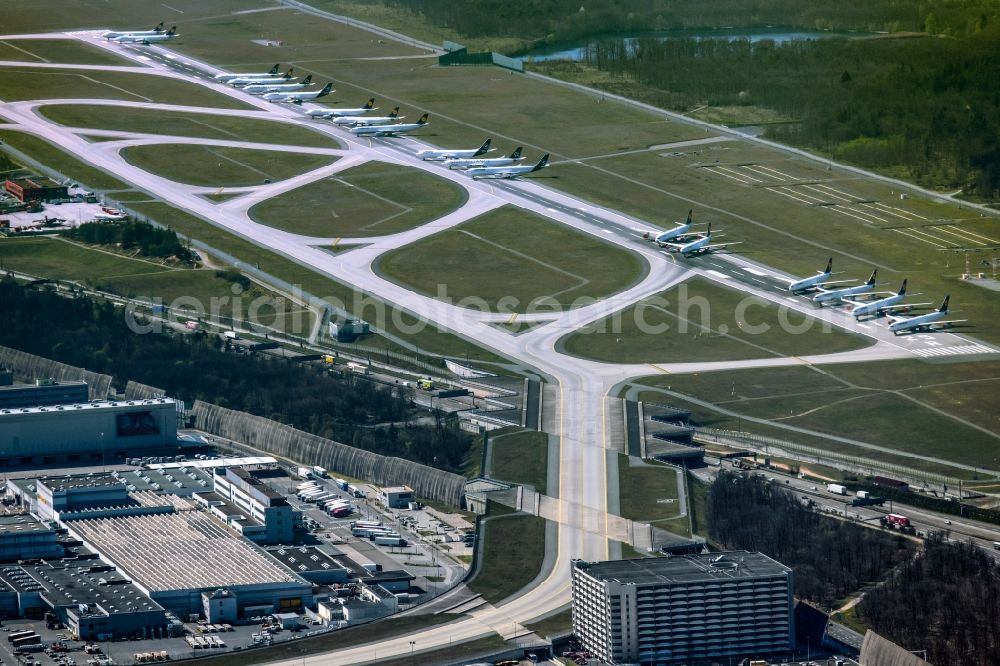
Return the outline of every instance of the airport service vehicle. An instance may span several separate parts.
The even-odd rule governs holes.
[[[518,146],[508,157],[486,158],[448,159],[442,163],[449,169],[454,170],[461,170],[473,168],[483,168],[509,166],[524,159],[522,156],[522,147]]]
[[[328,478],[328,474],[326,469],[322,467],[318,466],[313,466],[312,471],[317,477],[322,478]]]
[[[947,328],[954,324],[964,322],[968,320],[942,320],[948,313],[948,309],[950,296],[946,296],[942,304],[938,309],[926,314],[911,317],[889,316],[889,330],[896,334],[906,332],[933,331],[938,327]]]
[[[712,237],[711,224],[709,224],[704,235],[700,235],[694,240],[683,242],[666,242],[660,243],[661,246],[684,256],[698,255],[715,251],[732,245],[739,244],[739,242],[715,243],[711,243]]]
[[[328,119],[345,116],[360,116],[376,109],[374,106],[375,99],[373,96],[363,107],[355,108],[324,108],[310,109],[307,113],[311,118]]]
[[[226,83],[239,78],[255,78],[280,77],[279,70],[280,63],[276,63],[269,72],[245,73],[236,74],[232,73],[221,73],[214,76],[214,80],[219,82]]]
[[[862,284],[830,290],[819,288],[818,293],[813,296],[811,300],[815,303],[822,305],[827,302],[839,302],[848,297],[870,292],[874,289],[876,283],[877,269],[874,269],[868,280]]]
[[[841,495],[847,495],[846,487],[840,484],[828,483],[827,488],[830,493]]]
[[[428,124],[428,118],[429,114],[425,113],[414,123],[398,123],[386,125],[365,126],[353,127],[348,131],[357,136],[371,136],[375,137],[394,136],[401,134],[408,133],[420,129]]]
[[[548,166],[549,154],[545,154],[535,165],[470,168],[465,173],[475,180],[486,178],[487,179],[505,179],[514,178],[538,171]]]
[[[911,524],[909,518],[903,515],[890,513],[886,517],[886,522],[891,525],[901,528],[910,526]]]
[[[337,125],[351,127],[386,124],[406,118],[399,116],[399,107],[397,106],[386,116],[379,117],[375,116],[370,117],[362,115],[347,115],[335,117],[332,122]]]
[[[415,155],[422,160],[429,161],[442,161],[454,159],[478,157],[492,151],[490,150],[491,140],[489,137],[478,149],[429,149],[418,151]]]
[[[259,76],[242,76],[229,80],[228,83],[235,87],[240,87],[248,85],[278,83],[284,81],[290,81],[295,79],[291,76],[295,68],[290,68],[283,74]]]
[[[662,247],[666,243],[690,235],[693,224],[692,219],[693,210],[689,210],[686,220],[670,229],[658,233],[655,231],[644,229],[634,229],[634,231],[641,232],[643,240],[656,243]]]
[[[106,31],[101,36],[106,39],[112,39],[126,35],[139,36],[145,36],[161,34],[164,30],[164,22],[162,21],[156,26],[150,30],[142,31]]]
[[[399,536],[377,536],[374,540],[374,544],[378,545],[396,547],[405,547],[407,544],[407,540]]]
[[[273,102],[284,102],[296,104],[321,98],[326,96],[333,92],[332,82],[328,82],[320,91],[306,92],[302,91],[288,92],[273,92],[264,94],[263,99]]]
[[[261,94],[273,92],[288,92],[302,89],[312,84],[312,75],[310,74],[302,82],[287,82],[280,80],[270,83],[263,83],[247,85],[242,90],[250,94]]]

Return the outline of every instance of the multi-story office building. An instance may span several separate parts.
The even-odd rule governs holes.
[[[586,648],[599,658],[610,664],[642,663],[648,664],[695,663],[721,658],[747,658],[791,651],[794,643],[792,570],[761,554],[741,551],[718,554],[694,555],[590,563],[579,560],[572,562],[573,630]]]
[[[213,512],[247,539],[260,543],[290,543],[293,539],[294,511],[281,494],[276,492],[255,476],[252,471],[241,467],[216,468],[214,478],[214,498],[204,494],[198,498],[201,502],[209,504]],[[223,503],[217,503],[220,497]]]

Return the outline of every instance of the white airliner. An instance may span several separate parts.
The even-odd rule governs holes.
[[[164,30],[164,23],[162,20],[159,24],[150,30],[142,31],[105,31],[101,36],[107,39],[113,39],[119,37],[128,35],[135,36],[147,36],[161,34]]]
[[[477,149],[457,149],[453,150],[443,149],[430,149],[418,151],[415,155],[419,158],[426,161],[444,161],[452,159],[456,159],[477,157],[491,151],[491,139],[489,138]]]
[[[343,109],[321,108],[308,110],[307,114],[312,118],[321,118],[326,119],[344,116],[359,116],[376,109],[374,106],[375,98],[370,98],[364,106],[359,108]]]
[[[312,82],[312,75],[310,74],[305,79],[298,83],[292,82],[288,82],[278,79],[273,83],[251,84],[242,88],[243,91],[252,94],[262,94],[272,92],[287,92],[301,89],[309,86]]]
[[[353,127],[349,131],[357,136],[395,136],[422,128],[428,124],[428,114],[424,113],[415,123],[400,123],[384,125],[366,126]]]
[[[295,79],[292,75],[294,68],[289,68],[284,74],[266,75],[241,75],[228,81],[229,84],[235,87],[258,84],[271,84],[291,81]]]
[[[227,83],[239,78],[247,78],[280,77],[279,70],[280,63],[276,63],[269,72],[245,73],[236,74],[232,73],[221,73],[214,76],[214,80],[223,83]]]
[[[176,32],[176,26],[173,26],[169,31],[153,34],[144,35],[130,34],[123,35],[116,37],[110,39],[120,44],[135,43],[149,45],[155,43],[168,41],[179,36]]]
[[[731,242],[715,244],[711,243],[712,235],[710,223],[704,235],[700,235],[694,240],[682,243],[666,242],[662,243],[662,246],[669,248],[673,251],[686,256],[697,255],[716,251],[716,250],[740,243],[738,242]]]
[[[897,335],[902,332],[917,332],[923,330],[930,332],[938,327],[947,328],[954,324],[964,322],[968,320],[942,320],[948,313],[948,308],[950,296],[946,296],[940,308],[929,313],[912,317],[889,317],[889,330]]]
[[[534,172],[538,171],[548,166],[549,154],[545,154],[535,165],[470,168],[465,173],[476,180],[485,178],[492,179],[505,179],[514,178]]]
[[[670,229],[659,233],[644,229],[635,229],[635,231],[642,233],[642,238],[647,241],[654,242],[661,246],[671,241],[690,235],[693,224],[692,219],[693,210],[689,210],[686,221],[677,225]]]
[[[853,286],[829,290],[821,288],[817,288],[819,292],[812,297],[812,301],[821,305],[828,302],[839,302],[847,297],[870,292],[874,289],[876,281],[877,269],[875,269],[869,278],[865,283]]]
[[[829,259],[825,270],[812,276],[791,282],[788,287],[789,291],[794,293],[806,291],[814,288],[818,288],[818,285],[829,285],[847,282],[843,280],[830,282],[828,279],[832,274],[832,257]]]
[[[378,117],[374,116],[370,117],[361,115],[346,115],[332,118],[334,124],[342,126],[354,127],[376,125],[384,125],[405,118],[398,115],[399,108],[397,105],[391,113],[386,116]]]
[[[452,159],[444,161],[443,165],[450,169],[460,169],[483,168],[508,166],[524,159],[521,154],[522,148],[518,146],[509,157],[487,158]]]
[[[123,212],[117,212],[111,213],[102,211],[94,214],[93,219],[97,221],[120,221],[125,220],[129,217]]]
[[[850,299],[843,299],[855,305],[851,310],[851,314],[859,321],[862,316],[870,315],[877,318],[883,314],[891,313],[896,310],[908,311],[915,307],[930,305],[929,303],[916,303],[897,305],[906,295],[907,281],[905,278],[899,291],[886,297],[869,301],[857,301]]]
[[[272,92],[263,95],[263,99],[274,102],[284,102],[298,104],[307,101],[315,100],[328,95],[333,91],[332,86],[332,82],[325,85],[320,91],[306,92],[301,91],[291,92]]]

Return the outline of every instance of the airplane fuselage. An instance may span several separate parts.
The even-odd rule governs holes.
[[[824,272],[810,277],[799,280],[790,284],[789,291],[794,292],[804,291],[826,281],[833,274],[830,272]]]
[[[868,315],[873,315],[878,316],[880,310],[896,304],[902,300],[905,296],[904,294],[893,294],[893,295],[867,303],[859,303],[851,310],[851,314],[856,318]]]
[[[919,330],[934,324],[946,315],[946,311],[937,310],[926,314],[913,317],[890,323],[889,330],[894,333]]]
[[[302,89],[310,85],[305,83],[276,83],[272,84],[256,84],[248,85],[242,88],[243,91],[252,94],[263,94],[271,92],[288,92]]]
[[[333,119],[333,123],[337,125],[353,126],[385,125],[406,117],[404,116],[388,117],[390,116],[376,117],[354,116],[340,116]]]
[[[477,159],[473,158],[467,159],[448,159],[442,163],[449,169],[458,170],[463,169],[500,167],[512,165],[525,158],[517,158],[503,157],[501,158],[493,158]]]
[[[812,300],[817,303],[821,303],[841,300],[845,297],[870,292],[874,287],[874,283],[865,283],[865,284],[828,291],[822,292],[813,296]]]
[[[365,107],[352,109],[315,109],[310,111],[309,115],[314,118],[330,118],[349,117],[360,116],[375,109]]]
[[[399,123],[395,124],[371,126],[363,126],[351,128],[350,132],[358,136],[384,136],[392,134],[398,134],[410,132],[424,127],[426,123]]]
[[[229,80],[228,83],[235,87],[241,87],[249,85],[270,84],[279,84],[285,82],[290,82],[294,81],[296,77],[287,76],[283,74],[278,75],[254,77],[245,77],[243,76]]]

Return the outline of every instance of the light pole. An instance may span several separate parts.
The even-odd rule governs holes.
[[[412,641],[409,641],[410,649],[410,662],[411,666],[413,666],[414,658],[414,653],[415,641],[410,640]]]

